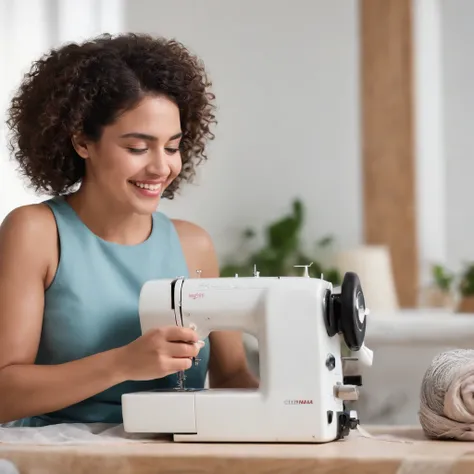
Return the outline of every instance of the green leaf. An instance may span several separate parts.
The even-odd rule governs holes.
[[[470,263],[464,263],[464,269],[461,275],[460,286],[460,291],[463,296],[470,296],[474,295],[474,264]]]
[[[231,260],[221,267],[221,276],[233,276],[236,272],[240,275],[252,275],[255,264],[261,276],[283,276],[294,275],[303,274],[303,269],[294,268],[294,265],[308,265],[313,262],[309,270],[310,276],[319,278],[323,272],[325,280],[337,282],[339,278],[338,273],[332,269],[326,269],[316,258],[306,255],[302,248],[301,233],[304,223],[305,209],[301,199],[294,199],[291,204],[290,212],[268,224],[264,230],[265,243],[261,248],[247,256],[239,255],[238,262],[242,261],[241,257],[245,257],[242,264],[237,264]],[[256,237],[256,233],[252,228],[246,228],[241,235],[246,240]],[[333,236],[327,236],[319,241],[319,247],[324,248],[330,245],[334,240]]]
[[[244,239],[251,239],[256,236],[256,234],[255,230],[251,228],[248,228],[244,230],[243,235]]]
[[[432,275],[435,283],[437,287],[444,291],[449,291],[454,280],[454,275],[447,272],[440,264],[436,264],[432,266]]]
[[[317,246],[320,247],[324,248],[329,246],[333,243],[334,239],[335,238],[331,235],[324,237],[317,242]]]

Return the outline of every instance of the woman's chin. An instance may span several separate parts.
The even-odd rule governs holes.
[[[153,199],[142,200],[138,199],[132,199],[131,203],[135,213],[143,215],[148,215],[156,212],[158,206],[161,200],[159,196]]]

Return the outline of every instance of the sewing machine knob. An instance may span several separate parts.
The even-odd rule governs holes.
[[[349,415],[349,423],[350,429],[357,429],[357,427],[360,423],[358,417],[357,411],[353,410],[350,410]]]
[[[354,410],[348,411],[339,412],[337,420],[338,424],[338,429],[337,438],[342,439],[350,434],[350,430],[356,430],[359,424],[358,413]]]
[[[359,392],[357,386],[353,385],[336,385],[334,390],[335,394],[336,397],[342,400],[347,401],[353,401],[358,400],[359,396]]]
[[[359,278],[355,273],[347,272],[344,276],[342,284],[340,297],[339,299],[340,303],[338,319],[339,319],[339,328],[343,335],[346,344],[350,350],[355,351],[359,350],[364,341],[366,330],[366,316],[368,312],[365,304],[365,300]]]
[[[329,371],[331,371],[335,369],[336,365],[336,360],[333,354],[329,354],[326,359],[326,363],[325,364]]]

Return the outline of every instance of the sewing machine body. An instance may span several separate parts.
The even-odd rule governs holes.
[[[342,367],[340,328],[333,319],[339,303],[335,304],[332,284],[323,280],[306,277],[241,277],[235,278],[202,278],[148,281],[141,291],[139,314],[143,332],[156,327],[174,324],[185,327],[194,327],[201,339],[205,339],[213,330],[237,330],[254,335],[259,340],[260,386],[258,390],[238,389],[179,390],[125,394],[122,398],[124,431],[135,433],[171,433],[176,441],[189,442],[327,442],[341,438],[357,425],[356,414],[345,412],[344,399],[353,399],[357,387],[345,386]]]

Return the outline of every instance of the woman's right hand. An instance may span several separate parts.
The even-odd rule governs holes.
[[[142,381],[162,378],[168,375],[189,369],[192,365],[192,359],[197,356],[204,343],[198,340],[198,335],[193,329],[174,326],[169,326],[150,330],[129,344],[118,349],[119,353],[118,362],[118,370],[122,372],[126,380]]]

